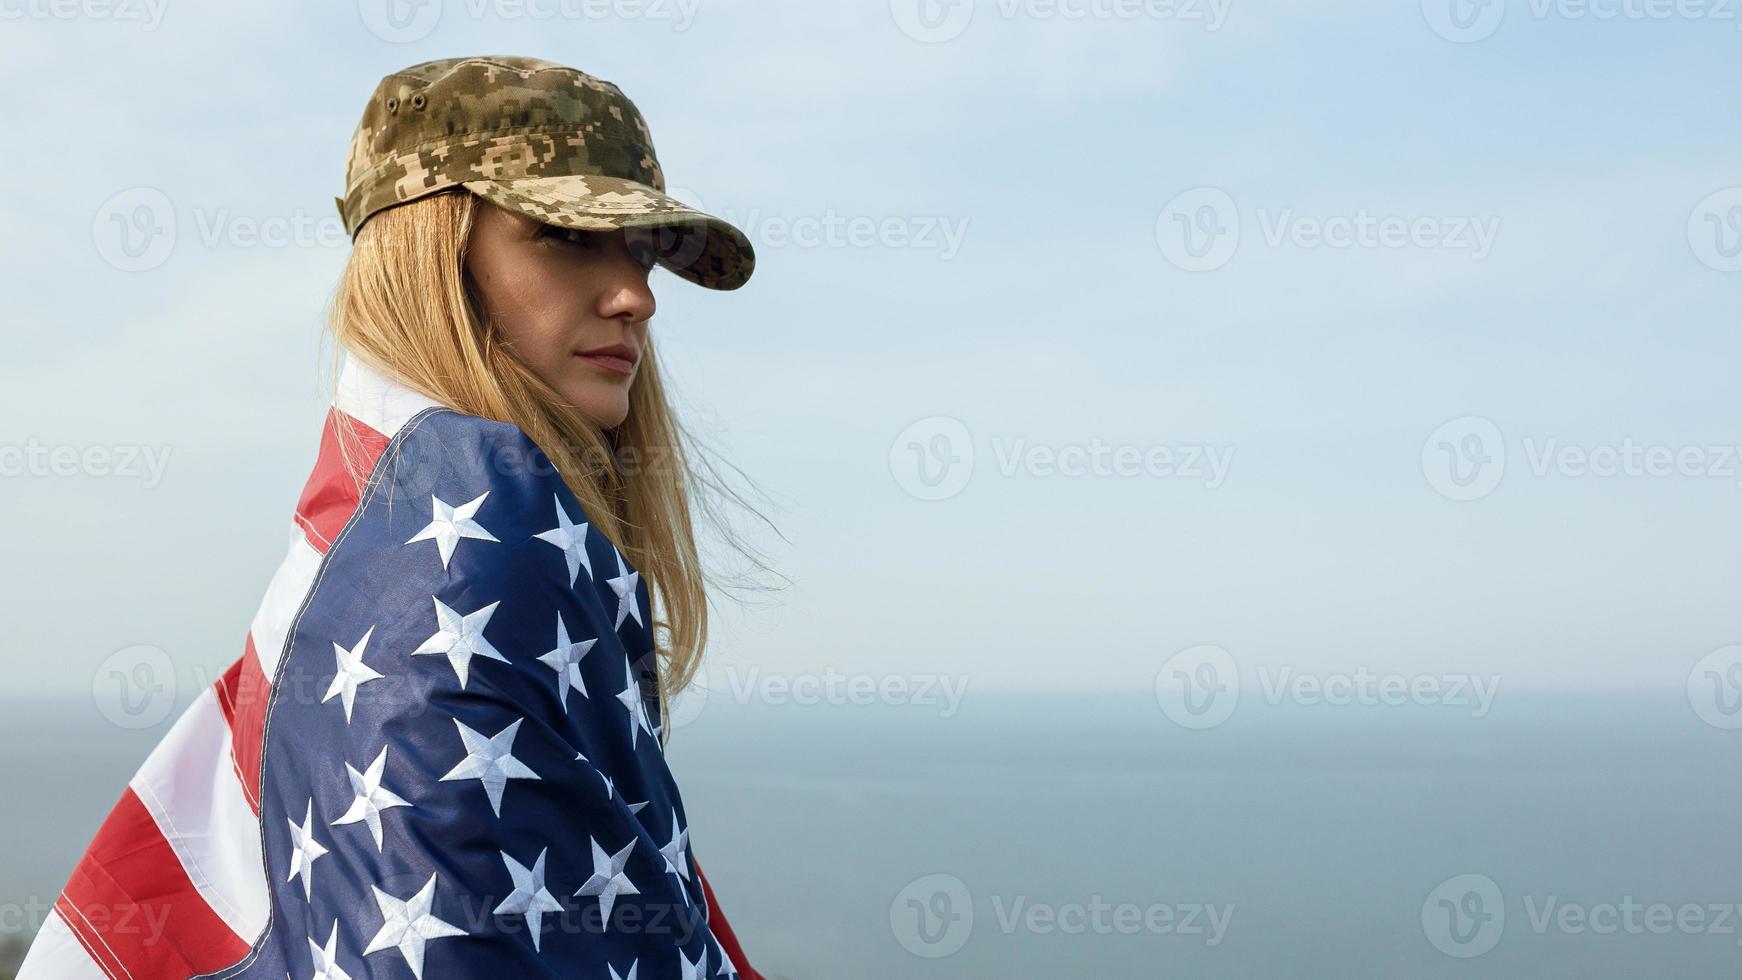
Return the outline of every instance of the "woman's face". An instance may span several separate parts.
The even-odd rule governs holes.
[[[647,279],[653,263],[646,245],[620,231],[578,231],[554,227],[481,200],[475,214],[465,266],[486,310],[517,357],[564,397],[582,416],[604,430],[621,424],[628,417],[630,389],[647,341],[648,323],[656,307]]]

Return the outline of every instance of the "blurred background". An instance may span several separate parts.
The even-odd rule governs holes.
[[[349,246],[335,210],[348,138],[380,76],[432,57],[522,53],[617,81],[646,114],[672,190],[747,231],[760,259],[749,287],[719,295],[657,272],[654,336],[688,422],[716,458],[745,472],[777,534],[738,517],[790,585],[720,597],[706,678],[676,706],[670,752],[693,821],[692,842],[753,961],[772,977],[1713,977],[1742,964],[1742,619],[1735,600],[1741,520],[1742,141],[1733,100],[1742,6],[1726,0],[852,0],[361,0],[314,4],[155,0],[0,0],[0,76],[6,99],[0,282],[9,307],[0,377],[0,593],[6,629],[0,725],[0,975],[6,975],[122,786],[181,710],[237,656],[314,457],[324,408],[322,318]]]

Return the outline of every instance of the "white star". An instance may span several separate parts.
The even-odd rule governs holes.
[[[312,866],[315,859],[328,853],[327,849],[314,839],[312,824],[312,797],[305,812],[305,820],[300,827],[294,820],[287,819],[291,836],[291,870],[285,882],[293,881],[300,873],[305,885],[305,900],[312,898]]]
[[[722,946],[722,954],[720,963],[716,972],[716,977],[722,977],[733,978],[738,976],[736,969],[732,964],[729,957],[725,954]]]
[[[501,815],[501,800],[508,780],[512,778],[539,779],[538,775],[511,754],[512,745],[523,719],[517,719],[497,734],[487,738],[456,719],[455,723],[467,751],[467,756],[447,774],[441,777],[441,781],[478,778],[484,786],[496,816]]]
[[[638,625],[644,625],[636,589],[639,581],[639,573],[627,569],[621,553],[614,550],[619,575],[606,581],[619,600],[614,627],[620,629],[626,617],[632,616]]]
[[[466,688],[470,661],[475,655],[507,663],[507,658],[500,653],[483,634],[490,619],[500,602],[494,602],[470,614],[462,615],[446,605],[438,598],[432,597],[438,621],[438,631],[412,652],[412,655],[446,655],[457,675],[462,689]]]
[[[514,885],[514,891],[494,909],[494,914],[524,913],[536,952],[540,950],[542,914],[547,911],[562,911],[562,904],[545,888],[545,866],[546,848],[540,852],[531,869],[526,868],[505,852],[500,852]]]
[[[660,852],[664,856],[668,873],[679,874],[685,882],[689,880],[689,870],[686,857],[688,834],[687,828],[679,830],[678,817],[674,808],[672,812],[672,840],[660,848]],[[687,889],[685,893],[687,899]]]
[[[367,824],[380,851],[384,842],[380,814],[384,810],[411,804],[381,785],[388,748],[384,747],[365,773],[360,773],[347,762],[346,769],[353,789],[357,795],[347,812],[332,823],[342,825],[363,821]]]
[[[459,540],[464,537],[494,542],[499,540],[472,519],[488,495],[489,491],[470,501],[455,508],[432,494],[434,520],[405,543],[409,544],[432,539],[436,541],[444,569],[446,569]]]
[[[546,542],[562,550],[565,556],[571,587],[577,582],[579,568],[586,567],[589,578],[593,575],[585,545],[588,523],[571,523],[559,496],[555,498],[558,526],[551,530],[534,535],[538,539]]]
[[[640,893],[624,872],[628,857],[636,842],[634,837],[616,854],[608,855],[593,838],[589,838],[594,870],[592,875],[574,894],[578,896],[598,896],[601,913],[601,929],[607,928],[612,906],[619,895]]]
[[[686,954],[679,950],[682,967],[682,980],[705,980],[708,960],[708,947],[704,944],[698,961],[693,963],[689,961]]]
[[[332,931],[324,947],[315,943],[312,938],[307,940],[310,948],[310,954],[314,969],[311,980],[351,980],[349,974],[337,965],[336,958],[337,928],[338,924],[336,918]]]
[[[340,696],[348,724],[351,720],[355,696],[358,688],[363,684],[384,676],[363,663],[364,652],[373,630],[372,625],[352,650],[346,650],[337,643],[333,643],[336,661],[336,672],[331,685],[322,699],[323,704],[336,696]]]
[[[556,672],[559,697],[566,713],[568,704],[567,695],[571,688],[580,692],[583,697],[588,696],[579,669],[580,661],[598,640],[590,639],[575,642],[571,641],[560,611],[557,614],[557,638],[555,648],[537,658]]]
[[[382,950],[397,949],[406,960],[414,975],[421,980],[426,942],[445,937],[466,935],[465,931],[434,916],[431,912],[437,875],[433,873],[425,884],[411,899],[401,900],[372,885],[372,890],[384,920],[382,927],[364,951],[365,956]]]
[[[638,960],[633,960],[627,973],[620,976],[613,966],[607,963],[608,969],[610,974],[611,980],[637,980],[638,964]]]
[[[626,671],[625,689],[618,694],[617,698],[629,712],[632,748],[635,743],[638,728],[647,730],[652,735],[638,678],[626,655],[625,659]]]

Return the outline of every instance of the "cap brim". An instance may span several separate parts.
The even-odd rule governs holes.
[[[585,175],[566,175],[495,181],[485,180],[464,182],[463,187],[498,205],[552,225],[581,230],[645,229],[658,233],[649,236],[657,261],[676,275],[708,288],[726,290],[739,288],[749,279],[755,264],[754,249],[746,236],[730,223],[690,207],[648,185],[622,178]]]

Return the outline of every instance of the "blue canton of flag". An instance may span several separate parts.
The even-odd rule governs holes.
[[[615,980],[736,976],[709,924],[682,805],[660,745],[649,592],[637,573],[588,518],[541,451],[517,427],[437,408],[418,414],[396,435],[374,470],[360,506],[333,543],[312,592],[295,619],[266,722],[260,819],[271,895],[269,929],[242,964],[223,976],[311,978],[586,977]]]

